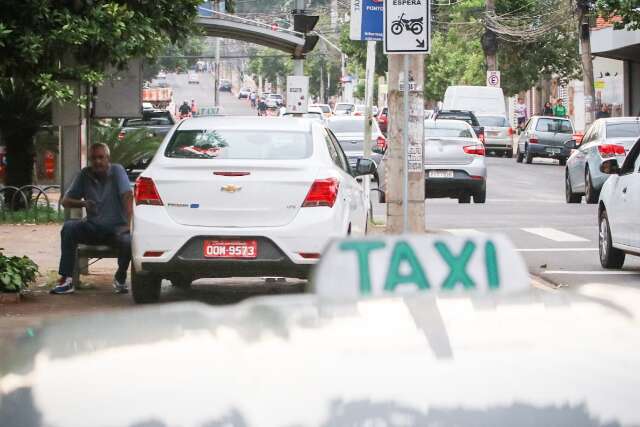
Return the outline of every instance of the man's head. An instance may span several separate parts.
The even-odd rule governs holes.
[[[558,98],[557,101],[557,105],[563,105],[563,101],[562,98]]]
[[[110,165],[110,152],[109,148],[106,144],[102,143],[95,143],[90,146],[89,153],[89,159],[92,171],[98,175],[105,175],[109,169]]]
[[[519,103],[523,103],[524,101],[525,100],[521,97],[519,97],[518,100]]]
[[[608,111],[608,105],[606,104],[602,104],[601,111],[606,112]]]

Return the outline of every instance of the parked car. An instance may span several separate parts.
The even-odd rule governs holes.
[[[575,131],[571,120],[566,118],[541,116],[532,116],[525,125],[523,132],[519,136],[516,156],[517,162],[522,163],[524,159],[527,164],[531,164],[534,157],[558,159],[561,165],[565,165],[570,153],[570,149],[564,145],[570,138]]]
[[[266,101],[267,107],[272,108],[276,108],[280,107],[284,105],[284,101],[282,95],[273,93],[271,94],[270,94],[266,97]]]
[[[205,117],[185,120],[164,140],[151,164],[137,180],[135,191],[134,224],[132,235],[132,295],[137,304],[159,300],[161,279],[167,278],[179,286],[188,286],[197,278],[254,276],[307,277],[312,265],[316,263],[323,249],[332,238],[347,235],[363,236],[366,230],[368,211],[365,207],[363,191],[355,176],[371,174],[376,170],[373,161],[364,158],[351,170],[346,156],[338,143],[324,126],[305,119],[278,118],[258,119],[251,117]]]
[[[328,127],[335,136],[348,158],[350,164],[352,168],[357,164],[358,160],[364,158],[364,129],[366,117],[361,116],[334,116],[326,121]],[[372,120],[370,148],[372,153],[369,157],[378,165],[387,146],[387,141],[377,125],[376,121]],[[374,174],[374,180],[378,179],[377,170]]]
[[[449,86],[445,93],[442,108],[446,110],[469,110],[478,115],[482,114],[489,115],[507,116],[506,105],[504,95],[502,89],[497,87],[481,86]]]
[[[470,125],[473,129],[476,135],[481,142],[485,143],[485,132],[478,119],[475,114],[471,111],[465,110],[444,110],[444,109],[436,112],[432,115],[430,119],[437,120],[460,120],[464,121]]]
[[[320,109],[325,119],[327,119],[332,116],[332,112],[330,106],[327,104],[312,104],[308,106],[310,107],[308,108],[315,107],[316,107]]]
[[[309,111],[306,113],[296,113],[286,112],[282,115],[283,117],[298,118],[303,118],[312,120],[319,123],[320,124],[324,124],[325,122],[324,118],[322,114],[322,113],[315,111]]]
[[[388,107],[384,106],[378,115],[377,119],[380,130],[385,134],[386,134],[388,127]]]
[[[134,129],[139,129],[143,128],[148,130],[149,136],[156,136],[162,138],[168,133],[175,123],[174,119],[169,111],[157,109],[143,109],[142,117],[138,118],[123,118],[120,124],[121,128],[118,138],[121,140],[125,138],[127,132]]]
[[[232,92],[232,85],[230,81],[225,79],[221,79],[219,83],[218,91]]]
[[[627,154],[635,142],[640,136],[640,118],[632,117],[620,117],[595,120],[585,134],[580,145],[573,138],[564,144],[573,151],[566,164],[565,183],[567,203],[580,203],[583,194],[587,203],[594,204],[598,202],[600,190],[610,175],[600,172],[600,166],[603,162],[612,158],[616,158],[619,164],[623,163]]]
[[[629,151],[621,166],[617,158],[606,159],[599,165],[602,172],[610,175],[603,185],[600,196],[598,213],[599,223],[599,251],[601,265],[605,268],[613,268],[618,269],[622,267],[627,254],[640,255],[640,223],[638,219],[640,210],[640,139],[638,139]]]
[[[490,115],[478,114],[477,118],[480,124],[484,129],[484,133],[485,137],[484,142],[487,152],[491,151],[502,154],[505,157],[512,158],[514,153],[514,138],[513,140],[514,130],[510,125],[506,116],[502,115]]]
[[[452,120],[426,120],[424,124],[425,144],[424,153],[425,187],[427,198],[452,198],[457,199],[459,203],[470,203],[472,196],[474,203],[486,203],[486,187],[487,169],[485,159],[485,147],[477,137],[472,127],[464,121]],[[379,173],[379,187],[382,191],[380,202],[386,201],[386,182],[384,178],[387,156],[385,155],[378,169]]]
[[[238,95],[238,99],[244,99],[248,98],[251,93],[251,89],[249,88],[243,88],[239,90]]]
[[[188,84],[199,84],[199,75],[195,72],[189,72],[188,77]]]
[[[353,113],[355,106],[353,103],[349,103],[341,102],[340,103],[336,103],[334,107],[333,114],[337,116],[340,115],[350,115]]]
[[[353,113],[354,116],[361,116],[365,115],[366,109],[366,105],[362,104],[356,104]],[[372,106],[372,116],[375,117],[378,115],[378,110],[377,106]]]

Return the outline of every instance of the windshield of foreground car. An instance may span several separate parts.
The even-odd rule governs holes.
[[[173,158],[237,159],[258,160],[291,160],[304,159],[310,157],[313,151],[311,139],[307,133],[299,132],[273,131],[213,130],[187,130],[175,132],[165,151],[165,156]]]
[[[481,126],[490,127],[509,127],[509,124],[505,116],[476,116]]]
[[[611,123],[607,123],[606,128],[606,138],[636,138],[640,137],[640,121],[636,121],[634,122],[627,122]]]
[[[573,134],[573,129],[570,120],[558,119],[542,118],[538,120],[536,127],[536,131],[543,132],[548,132],[568,134]]]
[[[357,120],[336,120],[328,122],[328,127],[335,133],[357,133],[359,132],[364,133],[364,127],[365,121],[364,117]],[[372,122],[372,133],[376,133],[378,129],[376,127]]]

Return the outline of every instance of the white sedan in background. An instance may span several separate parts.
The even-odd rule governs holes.
[[[132,292],[135,303],[155,302],[159,299],[161,278],[170,279],[175,286],[187,287],[197,278],[272,276],[306,278],[312,265],[317,262],[324,247],[331,239],[348,235],[365,235],[368,216],[363,191],[355,176],[373,174],[376,165],[369,159],[362,159],[352,171],[340,145],[325,127],[311,120],[287,118],[221,117],[203,117],[183,121],[164,139],[151,164],[136,181],[132,252]]]
[[[615,158],[603,161],[600,167],[601,172],[610,175],[602,187],[599,203],[599,248],[601,265],[605,268],[619,269],[623,266],[626,254],[640,255],[640,138],[628,153],[621,167]]]

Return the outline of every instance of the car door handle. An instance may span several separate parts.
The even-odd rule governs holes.
[[[627,187],[625,187],[624,189],[623,187],[622,193],[625,194],[627,193]]]

